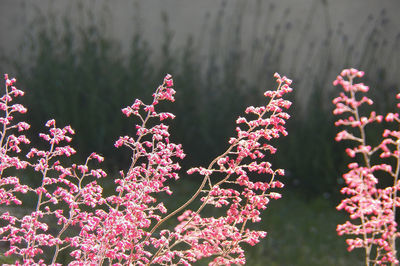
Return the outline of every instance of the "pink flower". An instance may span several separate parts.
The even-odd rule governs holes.
[[[336,141],[349,140],[356,142],[351,148],[347,148],[346,153],[355,161],[348,165],[349,171],[343,175],[347,187],[342,188],[341,193],[348,196],[337,206],[338,210],[344,210],[349,213],[350,221],[336,227],[339,235],[347,234],[353,237],[346,240],[349,252],[355,248],[363,248],[367,250],[366,263],[382,264],[391,261],[397,261],[393,254],[396,253],[394,244],[398,235],[396,228],[395,210],[399,201],[397,194],[398,187],[394,184],[388,186],[379,182],[378,172],[385,172],[396,180],[399,171],[400,151],[399,153],[400,132],[385,129],[382,135],[383,139],[381,143],[375,147],[367,144],[368,136],[365,125],[382,122],[384,116],[378,115],[373,111],[367,116],[362,116],[359,107],[365,103],[369,105],[373,104],[372,100],[364,96],[359,100],[355,93],[365,93],[370,89],[362,83],[353,84],[355,78],[364,76],[364,72],[353,69],[344,69],[334,82],[334,85],[341,85],[343,89],[339,96],[332,101],[337,106],[333,114],[348,116],[335,122],[335,126],[347,126],[352,128],[352,133],[344,130],[337,134]],[[384,159],[392,157],[387,163],[374,164],[373,154],[381,149],[380,158]],[[388,113],[384,119],[388,122],[400,122],[398,114]],[[374,257],[368,257],[372,252]]]

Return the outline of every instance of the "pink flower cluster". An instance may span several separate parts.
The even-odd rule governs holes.
[[[9,244],[9,249],[3,254],[7,255],[18,255],[22,260],[15,263],[28,265],[36,263],[43,264],[44,260],[39,258],[45,251],[44,247],[53,247],[53,264],[56,261],[59,251],[71,246],[71,239],[63,234],[68,228],[86,225],[91,213],[86,211],[87,207],[94,207],[104,203],[102,196],[102,188],[94,181],[88,182],[90,178],[94,179],[107,176],[102,169],[90,169],[88,163],[93,160],[103,161],[102,157],[94,153],[88,157],[85,164],[79,165],[63,166],[61,157],[69,157],[76,152],[70,145],[62,146],[61,142],[71,142],[71,135],[75,132],[68,126],[61,128],[57,128],[54,120],[47,121],[46,126],[50,129],[48,134],[42,133],[38,135],[49,145],[47,150],[39,150],[33,147],[26,155],[27,161],[20,159],[21,150],[20,145],[31,143],[21,132],[29,128],[28,124],[24,122],[14,122],[14,112],[25,113],[26,109],[21,104],[11,104],[17,96],[22,96],[23,92],[14,87],[16,80],[10,79],[5,75],[6,82],[5,95],[0,99],[3,115],[0,145],[0,166],[1,170],[0,189],[0,205],[22,205],[20,194],[32,193],[29,199],[36,198],[34,209],[29,213],[19,217],[12,214],[7,210],[0,215],[1,226],[0,231],[1,240]],[[26,169],[31,168],[41,176],[41,185],[35,188],[21,184],[21,180],[18,176],[8,175],[16,173],[15,169]],[[56,226],[49,226],[55,221]]]
[[[396,249],[396,238],[400,235],[397,231],[396,214],[396,209],[400,204],[400,199],[397,194],[400,187],[398,178],[400,169],[400,131],[384,130],[381,141],[375,146],[369,144],[366,127],[372,124],[383,122],[384,118],[373,111],[366,116],[361,115],[360,108],[363,104],[373,105],[373,101],[365,96],[359,96],[359,94],[368,92],[369,88],[362,83],[354,83],[354,79],[364,76],[364,72],[353,69],[344,69],[333,84],[342,86],[343,92],[332,101],[336,106],[333,114],[338,115],[345,114],[344,118],[338,120],[335,125],[349,128],[338,133],[336,137],[336,141],[346,140],[355,143],[348,148],[345,153],[355,161],[348,165],[349,171],[343,175],[346,185],[340,192],[347,196],[337,207],[338,210],[344,209],[350,216],[351,220],[338,226],[337,231],[340,236],[344,234],[354,236],[346,240],[349,250],[356,248],[364,248],[366,265],[387,263],[398,264]],[[386,122],[400,124],[399,114],[388,113],[385,118]]]
[[[245,256],[241,243],[254,245],[266,236],[266,232],[249,229],[248,224],[261,221],[260,215],[271,199],[277,199],[282,196],[273,190],[284,187],[277,177],[285,175],[282,169],[273,169],[271,164],[264,159],[267,153],[273,154],[277,151],[268,141],[287,135],[285,124],[289,116],[285,111],[292,104],[281,97],[291,91],[289,79],[275,74],[278,82],[278,90],[265,92],[269,102],[264,106],[246,108],[247,117],[239,117],[237,121],[236,136],[230,139],[228,149],[212,161],[207,168],[199,167],[189,169],[188,174],[198,173],[204,178],[197,192],[184,204],[176,210],[167,214],[167,210],[157,197],[159,193],[173,193],[165,182],[170,179],[178,179],[179,164],[175,160],[185,158],[181,145],[170,142],[169,127],[161,122],[167,119],[174,119],[173,113],[155,111],[161,101],[174,101],[173,79],[168,74],[153,95],[153,102],[148,105],[139,100],[121,110],[127,117],[134,116],[139,119],[135,136],[122,136],[115,143],[115,147],[127,147],[131,152],[131,163],[127,171],[121,171],[115,181],[115,192],[107,197],[97,180],[107,176],[104,170],[95,167],[95,161],[102,162],[103,157],[95,153],[89,155],[84,164],[66,164],[72,160],[66,159],[77,152],[69,144],[75,131],[69,126],[58,128],[54,119],[47,122],[48,133],[38,134],[47,144],[47,149],[29,148],[30,142],[22,133],[30,127],[28,123],[15,121],[14,114],[28,111],[21,105],[11,103],[24,93],[14,86],[16,81],[5,76],[5,94],[0,100],[0,108],[3,112],[0,122],[2,126],[0,144],[0,209],[0,241],[7,245],[6,256],[12,255],[16,258],[15,265],[47,264],[60,265],[61,255],[69,255],[70,265],[145,265],[156,264],[165,265],[182,264],[187,265],[207,257],[211,258],[211,265],[245,264]],[[177,226],[172,230],[159,228],[167,220],[180,213]],[[223,214],[219,217],[206,217],[201,210],[209,206],[218,208]],[[34,173],[40,177],[40,186],[34,187],[24,184]],[[200,207],[195,211],[188,209],[188,205],[196,199],[200,199]],[[14,205],[21,206],[22,215],[11,212]],[[252,181],[254,173],[262,176],[261,181]],[[30,210],[25,199],[35,203]],[[25,149],[29,149],[23,161],[21,155]]]
[[[240,244],[245,243],[254,245],[266,236],[266,232],[248,229],[248,224],[261,221],[260,212],[266,209],[270,199],[278,199],[282,196],[272,190],[284,187],[282,183],[276,177],[284,175],[284,171],[280,169],[273,170],[271,164],[264,160],[267,153],[274,154],[277,149],[268,143],[271,140],[287,134],[284,126],[289,116],[285,111],[292,104],[288,101],[283,99],[284,95],[292,90],[289,86],[292,82],[285,77],[281,77],[276,73],[278,88],[274,91],[267,91],[264,95],[270,99],[267,105],[258,107],[249,106],[245,112],[249,118],[241,117],[237,119],[236,137],[229,139],[230,145],[225,152],[215,158],[207,167],[197,167],[187,170],[189,174],[197,173],[203,177],[203,181],[199,189],[189,202],[201,195],[201,204],[196,211],[187,210],[177,218],[180,222],[173,232],[165,230],[161,232],[165,239],[157,251],[158,257],[151,262],[161,263],[168,261],[177,256],[181,259],[177,262],[187,265],[204,257],[215,257],[209,265],[245,264],[245,254]],[[210,206],[221,210],[222,215],[218,218],[203,216],[201,213],[203,209]],[[190,245],[189,249],[177,249],[172,252],[170,248],[183,245]],[[261,174],[261,181],[252,181],[254,174]]]

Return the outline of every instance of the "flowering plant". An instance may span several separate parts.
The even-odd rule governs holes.
[[[0,142],[0,206],[2,210],[0,217],[0,241],[7,245],[6,256],[13,255],[16,259],[15,264],[60,264],[62,253],[67,254],[71,265],[123,265],[127,264],[140,265],[158,264],[163,265],[181,264],[188,265],[203,258],[210,258],[210,265],[231,264],[245,264],[245,256],[241,244],[246,243],[254,245],[266,236],[266,232],[249,229],[248,224],[261,221],[260,211],[265,209],[270,199],[277,199],[282,196],[273,190],[284,186],[276,177],[285,173],[282,169],[273,170],[271,164],[264,159],[266,153],[275,153],[277,149],[267,142],[286,134],[285,124],[289,116],[285,111],[292,104],[282,97],[290,91],[291,80],[275,74],[278,84],[277,90],[264,92],[269,101],[265,106],[246,108],[246,117],[237,118],[236,137],[231,138],[227,150],[217,157],[206,167],[191,168],[187,174],[200,174],[204,178],[199,188],[189,200],[176,210],[167,214],[167,210],[163,203],[157,201],[157,194],[164,192],[171,194],[170,188],[165,184],[168,179],[178,179],[179,164],[175,160],[185,158],[181,145],[170,142],[169,127],[162,122],[175,117],[172,113],[156,111],[160,101],[174,101],[173,79],[168,74],[162,83],[156,90],[151,105],[138,100],[121,111],[128,117],[135,116],[141,121],[136,127],[136,136],[121,136],[115,143],[115,147],[125,147],[131,150],[131,162],[127,171],[121,171],[115,181],[115,193],[105,197],[97,179],[108,176],[101,168],[96,168],[94,161],[103,162],[103,157],[95,153],[90,154],[84,164],[67,164],[65,158],[77,152],[67,144],[74,133],[70,125],[59,129],[53,119],[46,123],[50,133],[38,135],[49,145],[45,151],[32,147],[23,160],[21,156],[24,145],[30,145],[28,138],[21,133],[30,128],[26,122],[15,122],[15,113],[26,113],[26,109],[20,104],[12,104],[16,97],[23,96],[23,92],[15,87],[16,80],[5,75],[5,94],[0,100],[0,108],[3,112],[0,122],[3,127]],[[24,169],[32,169],[41,176],[41,185],[35,188],[22,182],[22,178],[15,174]],[[23,214],[11,213],[12,205],[25,205],[23,194],[30,194],[35,200],[34,210],[22,209]],[[217,218],[204,215],[202,211],[206,206],[218,207],[223,215]],[[180,213],[177,225],[172,229],[161,228],[163,222]],[[196,199],[201,199],[200,207],[194,211],[187,207]],[[262,181],[252,181],[254,172],[262,175]]]
[[[382,139],[375,147],[368,141],[366,128],[375,123],[383,123],[383,116],[377,115],[374,110],[367,116],[362,116],[360,109],[365,104],[372,105],[373,101],[365,96],[359,97],[358,94],[367,92],[369,88],[362,83],[354,83],[354,79],[364,76],[364,72],[353,69],[344,69],[334,82],[334,85],[341,85],[343,89],[339,96],[332,101],[336,106],[333,114],[337,115],[346,114],[346,118],[337,120],[335,126],[345,126],[349,128],[336,134],[336,141],[348,140],[355,144],[346,149],[346,153],[354,161],[348,165],[349,171],[343,177],[347,186],[341,189],[341,193],[348,196],[337,207],[338,211],[343,209],[350,214],[350,221],[337,226],[337,231],[339,235],[345,234],[355,236],[346,240],[349,250],[356,248],[365,248],[365,265],[390,264],[394,265],[399,263],[396,252],[396,238],[400,235],[397,231],[396,214],[396,209],[400,204],[400,199],[397,194],[400,187],[399,178],[400,164],[400,131],[385,129],[382,135]],[[386,122],[400,124],[399,113],[388,113],[385,118]],[[396,97],[400,99],[400,93]]]

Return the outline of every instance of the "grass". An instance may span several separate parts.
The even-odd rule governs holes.
[[[260,227],[268,232],[267,238],[259,245],[248,249],[248,265],[305,265],[309,266],[316,265],[330,265],[334,266],[343,265],[362,265],[362,250],[354,251],[350,253],[346,250],[345,238],[337,236],[336,231],[336,224],[344,222],[344,215],[340,214],[334,207],[328,199],[320,198],[311,201],[305,200],[302,195],[291,194],[291,191],[286,191],[283,198],[275,202],[271,202],[269,208],[265,213]]]

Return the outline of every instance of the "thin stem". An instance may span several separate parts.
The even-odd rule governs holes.
[[[46,178],[48,170],[48,167],[45,167],[44,172],[42,169],[42,183],[40,187],[40,191],[38,197],[36,208],[36,213],[39,212],[42,203],[42,199],[43,195],[42,189],[45,185],[44,183],[44,179]],[[47,165],[49,161],[52,156],[53,155],[51,155],[54,149],[54,137],[52,142],[51,140],[51,146],[49,151],[46,155],[45,158],[45,162]],[[27,247],[28,250],[30,247],[34,247],[36,243],[35,235],[36,233],[36,227],[34,227],[33,230],[33,238],[32,242],[28,242]],[[38,216],[36,215],[34,221],[35,219],[35,223],[38,219]]]
[[[366,136],[364,128],[364,125],[361,124],[361,121],[358,108],[356,105],[354,108],[353,106],[353,112],[356,121],[360,122],[359,126],[358,127],[361,137],[362,142],[361,143],[364,147],[366,144]],[[361,210],[361,224],[363,229],[363,233],[362,233],[364,241],[364,243],[367,243],[368,237],[367,233],[366,232],[366,225],[365,225],[367,218],[365,217],[363,212]],[[369,266],[370,262],[370,255],[371,247],[372,246],[368,245],[365,248],[365,266]],[[362,152],[363,157],[365,165],[369,168],[370,168],[370,160],[369,156],[366,152]],[[355,92],[351,90],[350,93],[352,101],[356,101],[355,94]],[[353,84],[353,77],[349,77],[350,86],[354,85]],[[365,191],[365,187],[363,187],[361,192],[360,193],[361,195]],[[362,179],[364,182],[363,178],[363,175],[361,174],[360,173]]]

